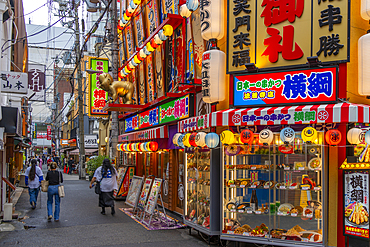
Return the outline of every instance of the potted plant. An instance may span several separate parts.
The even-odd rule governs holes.
[[[100,155],[98,156],[93,158],[88,161],[87,162],[87,172],[89,176],[89,181],[91,181],[95,172],[95,171],[98,167],[102,165],[104,159],[110,157]]]

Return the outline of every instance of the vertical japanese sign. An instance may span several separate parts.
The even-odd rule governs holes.
[[[349,35],[348,23],[349,19],[348,10],[349,1],[293,0],[228,0],[228,35],[227,46],[228,51],[227,72],[232,73],[245,70],[245,63],[254,63],[259,69],[307,64],[307,57],[318,56],[321,62],[344,62],[348,60],[349,52],[348,39]]]
[[[51,140],[51,125],[47,125],[47,140]]]
[[[138,116],[139,124],[139,128],[142,128],[151,127],[159,124],[159,119],[158,114],[159,116],[159,110],[157,106],[156,108],[154,108],[139,114]]]
[[[39,65],[29,64],[28,79],[28,89],[34,92],[35,94],[31,99],[31,101],[40,101],[44,102],[45,100],[45,66],[43,65]]]
[[[105,117],[108,115],[108,112],[102,110],[105,105],[108,98],[108,93],[105,91],[99,88],[100,83],[99,80],[99,75],[102,73],[107,73],[108,71],[108,59],[100,58],[99,59],[95,58],[90,58],[89,65],[90,69],[97,71],[102,71],[99,73],[92,74],[90,75],[89,86],[89,114],[90,116]]]
[[[9,72],[1,72],[1,78],[0,76],[1,82],[1,91],[4,92],[10,93],[27,94],[28,86],[28,74],[26,73],[17,72],[13,72],[7,71]]]
[[[191,33],[191,18],[187,18],[186,22],[187,34],[186,46],[187,56],[186,75],[186,79],[190,79],[194,78],[194,73],[195,75],[194,68],[194,52],[193,41]]]
[[[369,238],[369,171],[344,171],[344,205],[345,209],[344,214],[344,234],[350,236],[355,236],[361,238]]]
[[[162,0],[162,4],[163,12],[162,10],[163,15],[168,14],[177,14],[177,12],[179,11],[175,10],[175,2],[179,2],[176,0]],[[164,19],[163,17],[162,19]]]
[[[134,41],[132,29],[131,23],[129,23],[124,30],[124,35],[126,39],[126,46],[128,58],[135,52],[134,45]]]
[[[195,74],[195,78],[200,79],[201,79],[202,58],[202,55],[205,50],[205,46],[204,41],[201,35],[201,19],[199,7],[197,10],[192,13],[191,18],[192,38],[194,51],[193,52],[194,56]]]
[[[175,86],[173,92],[177,92],[180,83],[183,83],[183,73],[184,67],[183,60],[184,56],[183,52],[184,42],[184,38],[182,30],[182,25],[181,25],[175,30],[174,45],[174,49],[175,53],[174,60],[175,67],[174,68],[174,76]]]

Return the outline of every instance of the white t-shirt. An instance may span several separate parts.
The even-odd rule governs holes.
[[[100,186],[102,192],[110,192],[114,190],[118,190],[117,181],[117,172],[115,168],[114,169],[116,175],[112,174],[112,173],[109,169],[103,179],[102,178],[102,166],[98,167],[100,168],[97,168],[94,174],[94,178],[95,177],[97,181],[101,181]]]
[[[29,188],[38,188],[40,186],[39,177],[44,175],[43,174],[43,173],[41,169],[37,166],[36,167],[36,173],[35,178],[34,180],[30,180],[29,178],[28,183]],[[32,166],[28,167],[25,173],[25,176],[29,177],[30,169],[31,171],[31,167]]]

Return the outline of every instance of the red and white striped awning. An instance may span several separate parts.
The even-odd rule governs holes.
[[[124,134],[118,136],[118,142],[138,141],[155,139],[164,138],[168,138],[168,127],[167,125],[159,127],[146,130],[130,133]]]
[[[211,127],[222,126],[232,126],[255,125],[274,125],[297,124],[331,123],[347,123],[351,122],[358,123],[369,123],[369,108],[370,106],[350,103],[340,103],[336,104],[308,105],[297,106],[275,107],[250,108],[240,109],[229,109],[211,113]]]
[[[186,119],[178,122],[178,132],[182,133],[199,130],[207,128],[211,127],[210,126],[210,114],[205,114],[207,115],[203,115]]]

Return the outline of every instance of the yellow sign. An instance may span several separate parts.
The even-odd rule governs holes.
[[[227,72],[232,73],[245,71],[247,63],[254,63],[259,69],[302,65],[307,63],[307,57],[317,56],[320,62],[347,62],[349,56],[348,41],[349,34],[348,24],[349,20],[348,9],[348,1],[292,0],[253,0],[249,1],[241,0],[228,0],[228,51]]]

